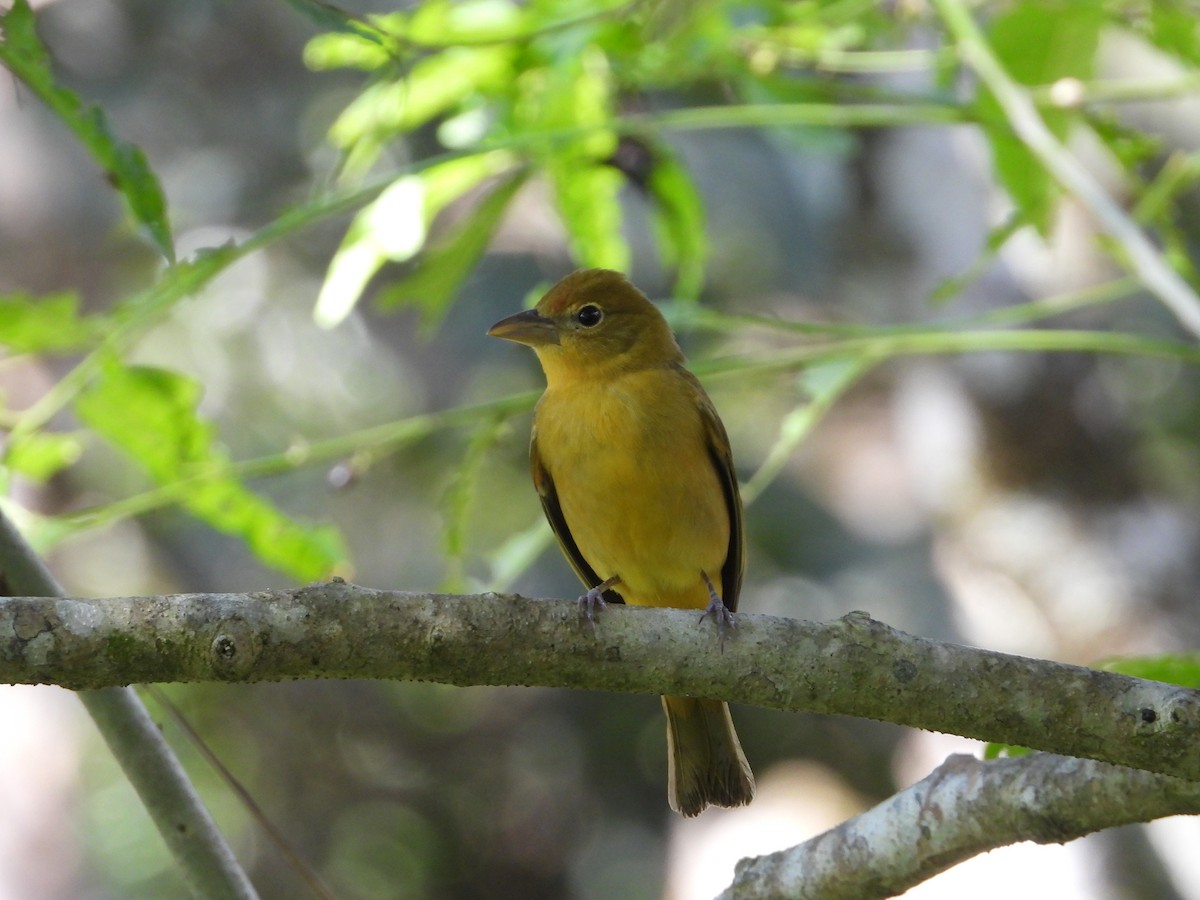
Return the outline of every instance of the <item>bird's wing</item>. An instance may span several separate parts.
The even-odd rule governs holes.
[[[731,611],[736,611],[745,567],[745,537],[742,504],[728,436],[715,408],[695,377],[684,369],[684,374],[693,381],[699,392],[701,417],[706,445],[724,495],[725,503],[729,519],[729,541],[727,553],[721,572],[722,598],[724,605]]]
[[[542,462],[537,443],[537,432],[535,427],[532,434],[530,448],[530,458],[532,477],[545,515],[561,548],[578,576],[591,589],[603,581],[583,556],[570,530],[562,511],[552,477]],[[608,603],[624,603],[619,594],[610,589],[604,592],[604,601]]]

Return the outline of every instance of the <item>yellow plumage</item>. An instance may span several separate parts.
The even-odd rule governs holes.
[[[542,505],[565,554],[589,589],[589,604],[600,595],[632,604],[707,609],[721,622],[736,609],[745,556],[741,512],[728,437],[708,397],[690,372],[664,318],[619,272],[583,269],[562,280],[532,309],[495,324],[489,334],[533,346],[546,375],[548,386],[536,409],[530,464]],[[673,809],[694,816],[710,804],[732,806],[750,802],[755,785],[724,702],[703,699],[663,697],[668,723],[669,799]]]

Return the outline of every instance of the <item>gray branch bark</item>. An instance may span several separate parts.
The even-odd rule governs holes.
[[[906,635],[858,612],[827,624],[744,614],[721,648],[713,628],[689,611],[611,606],[589,627],[574,602],[534,600],[508,595],[459,596],[378,591],[336,581],[300,589],[237,594],[91,599],[16,598],[0,604],[0,683],[54,683],[77,690],[144,682],[256,681],[301,678],[388,678],[464,685],[513,684],[707,696],[776,709],[844,714],[1024,746],[1200,781],[1200,692],[1112,673],[959,646]]]
[[[1171,815],[1200,812],[1200,784],[1093,761],[1046,754],[988,761],[955,755],[924,779],[864,813],[794,848],[739,863],[733,883],[719,900],[843,900],[865,900],[895,896],[964,859],[1001,846],[1025,840],[1057,844],[1105,828]]]
[[[127,686],[97,686],[97,690],[84,690],[78,695],[120,766],[135,789],[168,848],[180,866],[181,874],[195,895],[214,900],[255,900],[256,892],[187,777],[184,770],[134,690]],[[5,590],[54,595],[39,599],[44,603],[63,602],[58,584],[7,518],[0,513],[0,583]],[[0,645],[25,647],[27,643],[18,633],[26,613],[14,600],[12,608],[0,597],[0,616],[8,625],[0,627]]]

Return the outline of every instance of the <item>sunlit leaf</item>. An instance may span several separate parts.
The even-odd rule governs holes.
[[[528,13],[509,0],[466,0],[460,3],[447,0],[427,0],[417,7],[408,23],[405,37],[418,45],[441,46],[469,43],[499,42],[517,39],[526,33]]]
[[[608,164],[618,146],[617,134],[609,127],[612,119],[613,86],[606,60],[599,52],[588,52],[546,74],[546,80],[535,105],[536,127],[551,129],[575,129],[579,135],[553,147],[543,157],[543,166],[551,181],[558,210],[567,228],[573,255],[583,265],[628,271],[630,253],[621,231],[622,215],[619,194],[624,184],[624,176]]]
[[[330,138],[334,145],[348,152],[344,170],[348,178],[359,177],[367,171],[387,143],[440,115],[457,112],[460,104],[477,94],[499,90],[511,80],[515,51],[507,45],[475,47],[454,47],[422,59],[402,79],[380,81],[367,87],[341,114],[330,129]]]
[[[124,199],[133,217],[169,261],[174,260],[174,247],[166,211],[166,202],[157,178],[141,150],[120,140],[111,131],[104,113],[97,107],[85,105],[75,93],[55,83],[49,54],[36,33],[34,16],[26,0],[14,0],[10,9],[0,17],[3,39],[0,43],[0,62],[18,77],[58,116],[102,167]]]
[[[99,329],[97,324],[79,316],[78,299],[74,294],[64,293],[41,297],[16,293],[0,296],[0,345],[19,353],[58,352],[73,350],[86,346],[98,336]]]
[[[348,33],[339,31],[314,36],[306,45],[303,52],[303,61],[308,68],[315,71],[323,71],[340,68],[350,68],[373,72],[393,61],[393,55],[385,45],[355,32]]]
[[[1085,80],[1091,76],[1104,18],[1102,4],[1066,2],[1062,0],[1025,0],[1004,10],[991,23],[989,38],[993,50],[1015,80],[1023,85],[1045,85],[1069,77]],[[1054,207],[1061,193],[1058,185],[1016,134],[993,96],[985,91],[979,97],[978,108],[992,151],[996,175],[1028,219],[1043,235],[1049,230]],[[1075,111],[1063,109],[1043,109],[1042,113],[1047,125],[1058,138],[1064,139],[1077,115]]]
[[[651,218],[664,264],[675,268],[676,276],[674,294],[681,299],[696,299],[703,285],[708,251],[703,202],[689,173],[669,149],[661,146],[656,149],[646,186],[653,201]]]
[[[386,264],[404,262],[414,257],[424,248],[430,227],[437,215],[449,204],[488,178],[501,173],[515,164],[515,158],[502,150],[453,160],[398,179],[357,215],[331,262],[314,311],[315,320],[324,327],[332,327],[344,320],[357,304],[370,279]]]
[[[198,415],[197,407],[202,391],[198,383],[175,372],[145,367],[127,367],[114,363],[76,400],[75,411],[83,422],[138,462],[158,484],[184,482],[183,507],[214,528],[240,538],[263,563],[305,580],[327,577],[337,568],[345,565],[346,554],[338,532],[329,526],[309,526],[291,519],[266,500],[252,493],[232,475],[227,455],[216,445],[214,427]]]
[[[511,201],[528,176],[527,169],[520,169],[505,177],[479,204],[415,261],[412,273],[380,292],[378,302],[383,309],[412,304],[420,308],[424,327],[430,327],[440,321],[464,282],[485,252]]]
[[[1028,755],[1033,751],[1029,748],[1017,745],[994,742],[990,742],[985,745],[982,757],[986,760],[993,760],[1005,757],[1013,758]]]
[[[304,50],[304,61],[313,69],[348,67],[372,70],[385,64],[393,58],[389,37],[372,24],[347,12],[339,7],[321,0],[284,0],[287,4],[318,26],[330,31],[311,40]]]
[[[5,466],[39,483],[44,482],[63,469],[73,464],[81,456],[82,446],[78,435],[47,432],[36,432],[31,434],[19,436],[11,440],[6,447],[3,461]]]
[[[624,182],[619,172],[609,167],[595,165],[588,167],[553,166],[556,205],[568,231],[573,254],[581,265],[627,271],[630,260],[629,248],[621,233],[622,213],[618,195]]]

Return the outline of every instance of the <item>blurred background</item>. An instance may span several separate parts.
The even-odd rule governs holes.
[[[824,620],[859,608],[910,633],[1087,665],[1113,656],[1182,650],[1197,645],[1200,394],[1195,370],[1140,358],[983,353],[959,358],[905,358],[885,364],[842,396],[748,509],[749,565],[742,610]],[[339,897],[695,898],[712,896],[729,882],[736,859],[795,844],[923,777],[950,752],[980,752],[974,743],[873,722],[736,708],[733,715],[760,784],[753,806],[682,822],[666,809],[664,729],[657,698],[524,689],[460,689],[428,684],[310,682],[294,684],[166,686],[165,691]],[[854,131],[695,131],[670,136],[705,200],[711,249],[702,301],[710,309],[814,321],[896,325],[978,313],[1093,286],[1120,275],[1097,249],[1087,216],[1068,200],[1059,208],[1050,242],[1018,233],[948,305],[929,300],[937,286],[977,264],[991,231],[1009,214],[978,130],[966,125]],[[414,415],[498,398],[542,385],[533,354],[484,336],[487,326],[575,267],[544,184],[524,186],[484,257],[437,329],[421,328],[416,311],[382,312],[365,303],[333,330],[314,325],[313,305],[349,217],[321,223],[240,262],[139,340],[132,359],[189,373],[204,385],[202,407],[234,460],[254,457]],[[142,148],[162,180],[182,257],[247,235],[328,182],[337,162],[325,130],[364,83],[361,72],[309,72],[302,54],[316,27],[287,4],[64,0],[39,5],[39,27],[61,82],[106,111],[117,134]],[[363,585],[411,590],[506,588],[534,597],[575,597],[580,586],[545,534],[526,464],[529,414],[438,433],[401,449],[293,471],[252,484],[293,516],[336,524]],[[184,896],[184,888],[150,822],[72,694],[57,689],[0,687],[0,900]],[[118,197],[71,136],[16,79],[0,74],[0,292],[78,290],[88,310],[102,310],[155,278],[160,260],[131,230]],[[1200,898],[1195,821],[1171,820],[1049,848],[1013,847],[967,863],[911,893],[920,897]],[[55,547],[49,563],[73,596],[252,590],[290,583],[257,562],[241,544],[168,507],[83,533]],[[745,479],[756,471],[827,371],[802,375],[709,380]],[[149,702],[264,897],[304,897],[304,885],[152,697]],[[48,485],[14,484],[17,500],[47,516],[107,504],[146,487],[130,463],[98,443]],[[1200,134],[1200,102],[1187,96],[1123,107],[1120,113],[1176,150],[1195,152]],[[1176,324],[1152,299],[1136,296],[1066,316],[1060,324],[1178,337]],[[653,298],[669,298],[673,285],[650,245],[637,190],[627,189],[633,279]],[[1106,32],[1099,57],[1105,75],[1158,77],[1176,71],[1144,43]],[[686,328],[679,338],[693,361],[771,349],[779,336],[750,330],[729,334]],[[0,384],[12,409],[27,406],[65,371],[65,361],[16,361],[0,368]],[[545,548],[510,579],[499,572],[515,535]],[[485,473],[464,493],[457,473],[474,445],[486,454]],[[1076,150],[1118,194],[1122,188],[1104,155],[1084,141]],[[929,73],[887,75],[893,89],[928,87]],[[1197,198],[1185,195],[1180,210],[1194,221]]]

